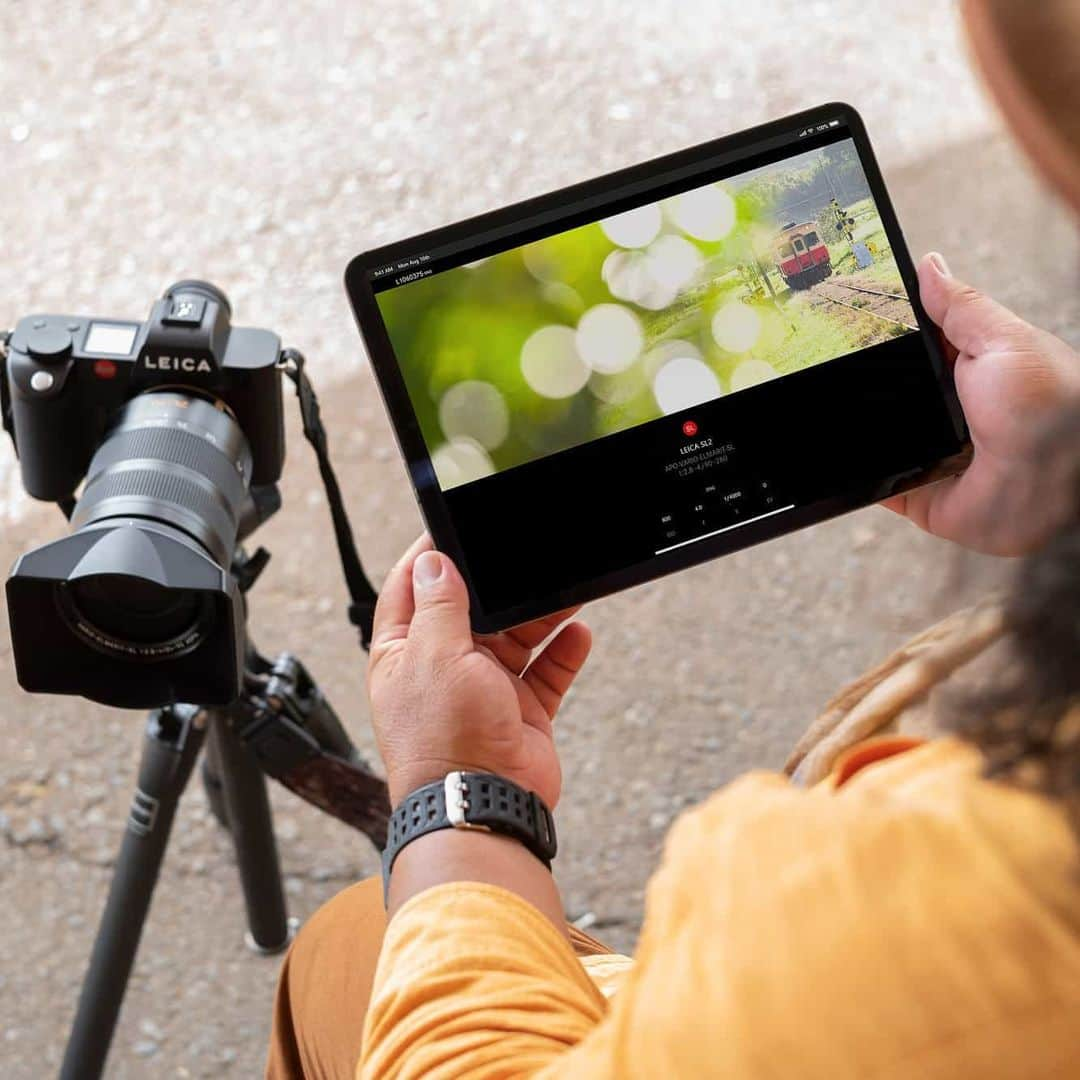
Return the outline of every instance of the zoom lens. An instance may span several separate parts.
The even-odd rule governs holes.
[[[201,545],[222,569],[228,569],[237,539],[243,510],[249,495],[252,461],[247,441],[232,416],[212,402],[173,390],[144,393],[129,402],[90,463],[85,488],[71,519],[76,533],[122,519],[138,531],[142,521],[143,537],[126,536],[124,550],[116,549],[111,565],[103,565],[100,571],[58,584],[57,600],[68,625],[95,649],[131,659],[156,662],[197,649],[210,627],[211,598],[204,593],[170,583],[168,566],[158,565],[160,572],[147,577],[147,569],[162,560],[145,542],[167,530],[178,530]]]
[[[130,517],[178,527],[202,545],[225,568],[231,561],[252,475],[252,455],[245,436],[230,414],[214,403],[184,392],[162,390],[143,393],[130,401],[89,464],[86,485],[71,520],[76,530],[107,518]]]

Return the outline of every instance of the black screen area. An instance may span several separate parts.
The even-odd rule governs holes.
[[[357,257],[346,274],[349,292],[432,535],[465,572],[472,592],[474,626],[486,632],[545,614],[822,520],[961,467],[966,436],[948,371],[919,301],[913,268],[857,113],[844,104],[827,106]]]
[[[479,602],[491,612],[520,606],[556,609],[579,601],[578,585],[593,581],[600,592],[617,587],[627,569],[649,563],[657,574],[743,547],[805,524],[807,509],[834,501],[838,510],[886,496],[893,484],[920,473],[957,450],[956,432],[918,338],[892,341],[800,374],[709,403],[620,434],[445,493]],[[682,431],[687,421],[697,430],[693,437]]]

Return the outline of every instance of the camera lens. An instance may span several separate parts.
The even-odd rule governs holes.
[[[178,527],[202,545],[224,569],[230,565],[244,507],[248,501],[253,459],[245,436],[226,409],[186,391],[157,390],[143,393],[127,403],[116,423],[91,460],[85,486],[71,520],[76,530],[107,518],[132,517]]]
[[[103,638],[113,640],[118,646],[124,641],[138,647],[154,647],[160,651],[169,651],[170,644],[184,642],[186,647],[199,640],[199,626],[205,611],[205,599],[190,591],[169,589],[147,580],[124,575],[103,576],[68,582],[66,588],[74,616]]]
[[[163,534],[183,534],[183,543],[198,542],[224,574],[229,568],[249,494],[252,460],[248,443],[233,417],[216,403],[183,391],[148,391],[129,401],[89,465],[86,484],[71,519],[77,536],[110,525],[127,526],[101,542],[89,571],[57,584],[56,600],[67,625],[97,651],[152,663],[185,654],[196,648],[210,630],[212,602],[207,592],[184,587],[153,542]]]

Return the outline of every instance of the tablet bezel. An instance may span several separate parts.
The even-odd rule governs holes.
[[[437,548],[451,556],[462,571],[471,592],[471,621],[477,633],[491,633],[622,590],[863,507],[962,470],[971,455],[967,431],[937,327],[930,320],[920,302],[916,272],[861,117],[853,107],[840,101],[823,105],[361,253],[351,260],[345,272],[346,289],[419,504]],[[883,477],[878,483],[797,507],[774,519],[748,523],[735,532],[647,559],[555,593],[551,598],[495,611],[482,610],[468,572],[468,562],[439,484],[417,480],[433,476],[432,461],[369,278],[372,271],[496,229],[510,230],[536,216],[564,209],[568,218],[582,201],[609,198],[607,203],[588,211],[595,221],[627,208],[609,197],[628,186],[722,155],[733,154],[801,126],[810,127],[842,115],[854,142],[907,293],[957,437],[958,453],[917,471]],[[562,221],[545,230],[547,236],[575,226]]]

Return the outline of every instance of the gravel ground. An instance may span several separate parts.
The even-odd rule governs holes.
[[[307,352],[325,394],[335,453],[365,561],[380,576],[420,524],[338,282],[356,250],[831,98],[847,99],[863,111],[913,249],[940,247],[960,272],[1044,326],[1078,340],[1076,231],[1019,161],[968,70],[950,6],[934,0],[875,5],[844,2],[716,4],[700,12],[671,0],[537,5],[411,2],[374,7],[329,0],[288,7],[275,4],[9,3],[0,8],[0,143],[4,152],[0,324],[33,310],[141,316],[163,285],[187,275],[210,277],[229,291],[240,323],[272,326]],[[672,817],[747,767],[775,767],[820,703],[837,687],[928,621],[1000,582],[1004,567],[937,543],[880,510],[869,510],[602,602],[589,611],[597,650],[559,725],[566,770],[560,874],[570,914],[594,913],[597,933],[630,949],[639,925],[643,888]],[[0,948],[0,1075],[16,1080],[56,1071],[130,795],[141,727],[138,717],[70,700],[26,697],[17,690],[6,635],[0,636]],[[109,1063],[111,1077],[253,1076],[261,1069],[277,962],[248,955],[231,850],[196,785],[186,794]],[[344,596],[314,465],[292,420],[284,510],[258,537],[276,556],[253,597],[253,630],[265,650],[300,649],[364,748],[371,746],[362,694],[363,662],[343,621]],[[278,789],[273,793],[290,906],[301,917],[377,863],[366,842]],[[56,513],[20,498],[7,445],[0,447],[0,564],[63,531]]]

